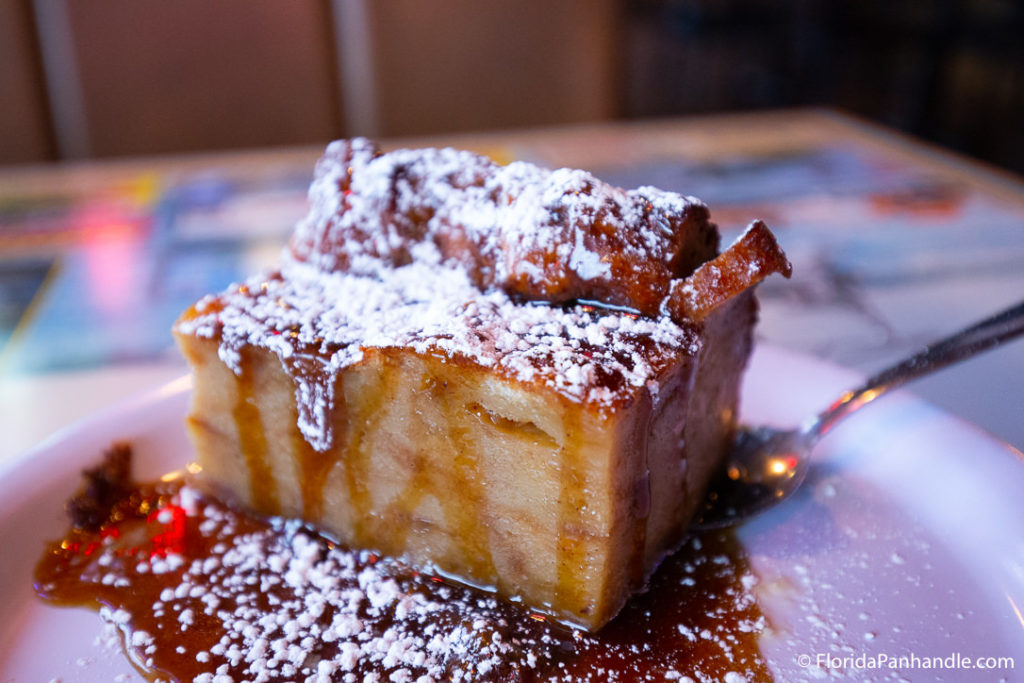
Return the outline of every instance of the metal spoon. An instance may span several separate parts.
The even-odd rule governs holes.
[[[916,354],[874,375],[858,388],[846,392],[823,411],[807,420],[799,428],[786,430],[769,427],[743,427],[738,431],[732,452],[722,471],[713,481],[703,506],[696,515],[692,527],[699,530],[729,526],[766,510],[791,496],[804,481],[809,467],[811,451],[818,441],[839,422],[865,405],[907,382],[928,375],[962,360],[970,358],[1024,333],[1024,301],[928,346]]]

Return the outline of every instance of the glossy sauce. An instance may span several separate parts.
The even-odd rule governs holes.
[[[281,510],[275,485],[275,479],[269,463],[266,436],[262,425],[255,394],[252,363],[247,360],[247,352],[243,350],[240,354],[240,372],[237,378],[237,398],[234,410],[234,416],[240,447],[249,471],[253,504],[258,509],[274,514]]]
[[[316,450],[298,429],[299,417],[311,418],[298,415],[304,409],[314,409],[298,403],[294,422],[296,426],[291,435],[291,447],[299,467],[299,482],[303,514],[304,519],[317,520],[323,518],[324,490],[328,476],[335,463],[333,459]],[[302,345],[285,363],[291,377],[304,377],[307,386],[318,385],[325,388],[332,379],[324,365],[325,361],[317,355],[313,345]],[[332,421],[332,428],[344,430],[347,413],[344,401],[338,401],[324,418]],[[246,370],[244,362],[240,366],[244,374]]]
[[[557,453],[558,500],[552,502],[556,556],[548,592],[542,600],[547,614],[576,623],[605,622],[602,588],[594,589],[594,581],[604,580],[590,553],[595,546],[588,474],[592,467],[586,460],[584,429],[580,409],[566,409],[562,416],[565,432],[562,446],[532,423],[521,423],[490,413],[478,403],[462,404],[450,391],[445,376],[459,376],[442,366],[456,360],[443,356],[428,359],[418,385],[425,401],[439,408],[446,426],[445,447],[453,456],[441,465],[436,455],[427,451],[434,442],[425,434],[421,442],[403,450],[403,461],[397,465],[407,476],[387,502],[374,499],[372,478],[394,476],[374,463],[375,435],[385,434],[386,406],[401,402],[398,393],[408,387],[407,368],[386,353],[377,359],[376,374],[358,385],[359,399],[350,406],[345,396],[347,374],[335,378],[325,371],[313,345],[290,340],[297,351],[286,360],[287,373],[307,387],[318,386],[317,395],[328,395],[327,383],[336,382],[331,405],[307,405],[297,400],[296,414],[321,409],[328,414],[337,448],[320,453],[306,440],[295,419],[289,437],[303,519],[332,528],[333,519],[324,517],[325,488],[332,469],[338,465],[350,515],[345,540],[360,548],[372,548],[397,557],[410,552],[410,538],[417,523],[423,525],[421,505],[429,496],[440,508],[440,527],[456,542],[459,550],[444,557],[430,557],[443,569],[473,585],[513,596],[518,592],[497,569],[493,545],[505,542],[494,538],[493,509],[487,478],[476,454],[482,451],[467,420],[480,421],[506,435],[541,441]],[[254,397],[254,357],[244,349],[237,360],[235,421],[252,488],[253,507],[259,514],[280,514],[278,482],[267,463],[267,435]],[[645,575],[646,511],[634,509],[624,523],[625,580],[633,591],[643,586]],[[598,384],[609,389],[622,386],[623,376],[597,373]],[[644,452],[647,429],[634,434],[639,452]],[[594,347],[582,341],[582,354],[593,353]],[[589,304],[583,308],[588,315],[595,315],[596,306]]]
[[[35,588],[42,599],[64,606],[106,607],[121,626],[131,659],[147,677],[185,681],[221,667],[237,680],[253,679],[230,649],[217,655],[216,643],[240,627],[229,616],[241,606],[262,615],[282,614],[281,624],[297,617],[284,608],[299,598],[312,605],[308,585],[296,592],[273,561],[253,562],[225,573],[224,548],[238,542],[249,554],[274,556],[273,548],[303,535],[313,539],[318,557],[343,556],[355,564],[351,572],[341,574],[335,591],[359,591],[369,570],[376,578],[393,579],[403,594],[437,604],[427,619],[403,612],[402,600],[375,610],[359,607],[360,642],[375,641],[391,629],[413,637],[458,631],[470,636],[442,657],[442,672],[412,669],[413,679],[430,672],[435,680],[469,672],[472,680],[550,680],[567,676],[572,680],[664,680],[671,671],[700,680],[718,680],[735,671],[749,681],[772,680],[758,649],[758,636],[766,624],[751,592],[752,576],[739,544],[728,531],[696,536],[662,566],[652,580],[648,592],[633,599],[617,618],[596,635],[569,631],[483,593],[416,572],[396,562],[344,550],[306,526],[276,518],[265,519],[241,513],[210,499],[181,503],[181,480],[136,487],[111,509],[110,520],[96,531],[73,530],[47,548],[36,569]],[[277,680],[303,680],[314,673],[319,659],[340,661],[345,639],[306,638],[305,661]],[[359,661],[332,672],[329,680],[344,680],[344,674],[393,673],[397,667],[386,660]],[[329,599],[327,608],[307,621],[324,627],[337,617]],[[224,585],[244,586],[230,596],[221,595],[212,611],[205,600]],[[210,571],[185,576],[189,567],[210,566]],[[500,659],[493,656],[497,643],[507,646]]]

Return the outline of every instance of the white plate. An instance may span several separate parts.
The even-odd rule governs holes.
[[[774,628],[762,641],[762,650],[780,680],[812,679],[833,673],[855,680],[968,681],[1021,680],[1024,676],[1024,463],[1021,454],[907,394],[884,398],[832,432],[816,454],[816,465],[805,488],[794,499],[742,527],[739,534],[760,583],[755,591]],[[181,425],[190,392],[184,379],[57,434],[0,472],[0,590],[5,614],[0,624],[0,682],[64,680],[87,681],[141,680],[117,650],[95,644],[101,631],[98,617],[91,611],[49,608],[34,598],[30,573],[45,539],[59,536],[65,525],[61,504],[77,486],[80,469],[93,463],[113,439],[133,441],[140,475],[151,478],[184,465],[191,453]],[[857,376],[802,356],[763,346],[757,350],[745,383],[743,413],[747,422],[793,424],[856,382]],[[1014,658],[1015,669],[965,670],[979,658]],[[904,657],[910,668],[890,669],[890,659]]]

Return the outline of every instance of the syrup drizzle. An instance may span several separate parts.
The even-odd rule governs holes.
[[[447,417],[447,437],[452,457],[446,467],[437,465],[437,456],[415,447],[401,467],[411,473],[391,500],[375,500],[371,492],[373,442],[367,442],[367,435],[383,433],[384,406],[395,403],[397,387],[403,386],[400,365],[385,355],[370,386],[360,387],[361,401],[354,410],[347,403],[343,386],[337,387],[331,418],[341,439],[339,456],[334,450],[320,452],[310,445],[296,425],[290,436],[303,519],[315,524],[325,521],[324,499],[329,474],[340,458],[350,517],[346,525],[352,533],[344,539],[361,548],[370,548],[398,557],[411,551],[410,535],[422,524],[437,525],[438,521],[417,520],[419,508],[429,494],[439,505],[444,532],[456,540],[462,551],[453,556],[433,556],[431,562],[472,585],[486,586],[510,595],[518,592],[499,576],[491,544],[494,525],[487,521],[492,513],[486,497],[484,473],[474,454],[480,449],[472,440],[468,421],[482,420],[504,433],[523,438],[539,438],[556,448],[555,440],[531,423],[526,426],[488,413],[480,404],[457,405],[443,380],[428,371],[420,380],[420,387]],[[557,451],[560,476],[557,510],[555,573],[551,592],[545,602],[549,614],[574,621],[580,615],[593,616],[595,594],[592,578],[589,535],[594,533],[590,517],[583,427],[578,410],[565,411],[565,430],[564,444]],[[252,358],[248,351],[241,356],[237,384],[236,426],[249,472],[254,510],[265,515],[281,514],[280,494],[267,460],[267,436],[254,398]],[[643,511],[630,510],[628,518],[618,522],[612,533],[619,533],[623,524],[627,527],[628,580],[633,591],[644,583],[646,525]],[[644,434],[637,435],[642,453]]]
[[[766,624],[749,587],[754,582],[741,547],[730,532],[711,532],[690,539],[653,577],[648,592],[634,599],[617,618],[596,635],[568,631],[488,595],[416,572],[397,562],[343,548],[297,522],[260,518],[231,509],[214,500],[199,498],[179,480],[136,487],[114,506],[109,521],[96,531],[72,530],[49,546],[36,567],[35,584],[38,595],[52,604],[96,608],[121,629],[129,656],[147,678],[184,682],[217,671],[236,680],[252,680],[262,671],[267,680],[344,680],[349,672],[361,681],[366,674],[445,680],[498,680],[659,681],[688,675],[697,680],[722,680],[731,672],[750,682],[773,680],[757,645]],[[374,649],[373,644],[407,643],[403,652]],[[358,623],[358,633],[339,635],[337,623]],[[389,586],[395,598],[380,597],[380,586]],[[316,579],[329,579],[329,591],[317,586]],[[446,645],[429,649],[428,641]]]
[[[478,450],[469,441],[466,424],[467,412],[460,406],[453,406],[443,381],[435,379],[432,383],[435,389],[434,394],[444,407],[445,412],[450,415],[457,415],[457,419],[449,421],[448,438],[454,449],[451,469],[443,485],[434,487],[433,491],[450,493],[439,497],[447,526],[466,549],[464,557],[470,560],[465,571],[469,578],[493,583],[497,575],[490,543],[490,525],[487,521],[488,510],[484,496],[476,454]]]
[[[362,544],[373,537],[373,530],[368,528],[372,502],[368,486],[370,458],[368,449],[364,443],[365,435],[372,433],[373,425],[371,421],[374,415],[379,415],[385,399],[382,388],[375,391],[364,392],[365,398],[360,408],[351,412],[348,443],[344,450],[344,463],[347,494],[352,516],[350,524],[356,543]],[[380,380],[384,385],[391,370],[386,362],[382,367]],[[347,402],[342,399],[337,402],[345,406],[341,409],[348,411]]]
[[[297,406],[293,429],[290,438],[292,450],[299,467],[298,477],[302,503],[303,519],[321,520],[324,512],[324,494],[328,477],[335,463],[329,451],[318,451],[306,438],[299,427],[301,406]],[[303,354],[290,360],[289,371],[293,377],[300,375],[307,378],[306,382],[326,387],[331,380],[323,368],[323,363],[315,356]],[[330,402],[330,414],[324,415],[322,419],[332,421],[336,430],[340,424],[344,435],[344,425],[346,414],[344,402],[337,406],[335,401]]]
[[[238,434],[240,447],[249,471],[252,500],[255,508],[269,514],[276,514],[280,512],[280,505],[276,488],[274,475],[268,460],[268,448],[254,389],[253,366],[248,349],[240,351],[239,370],[237,377],[237,399],[234,408],[234,418]]]

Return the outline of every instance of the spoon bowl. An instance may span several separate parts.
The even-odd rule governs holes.
[[[701,530],[731,526],[771,508],[788,498],[802,485],[810,466],[813,448],[821,438],[839,422],[892,389],[977,355],[1024,333],[1024,301],[929,345],[908,358],[877,373],[857,388],[846,392],[819,414],[807,420],[799,429],[782,429],[766,426],[739,428],[724,465],[713,480],[703,504],[695,516],[692,529]]]

